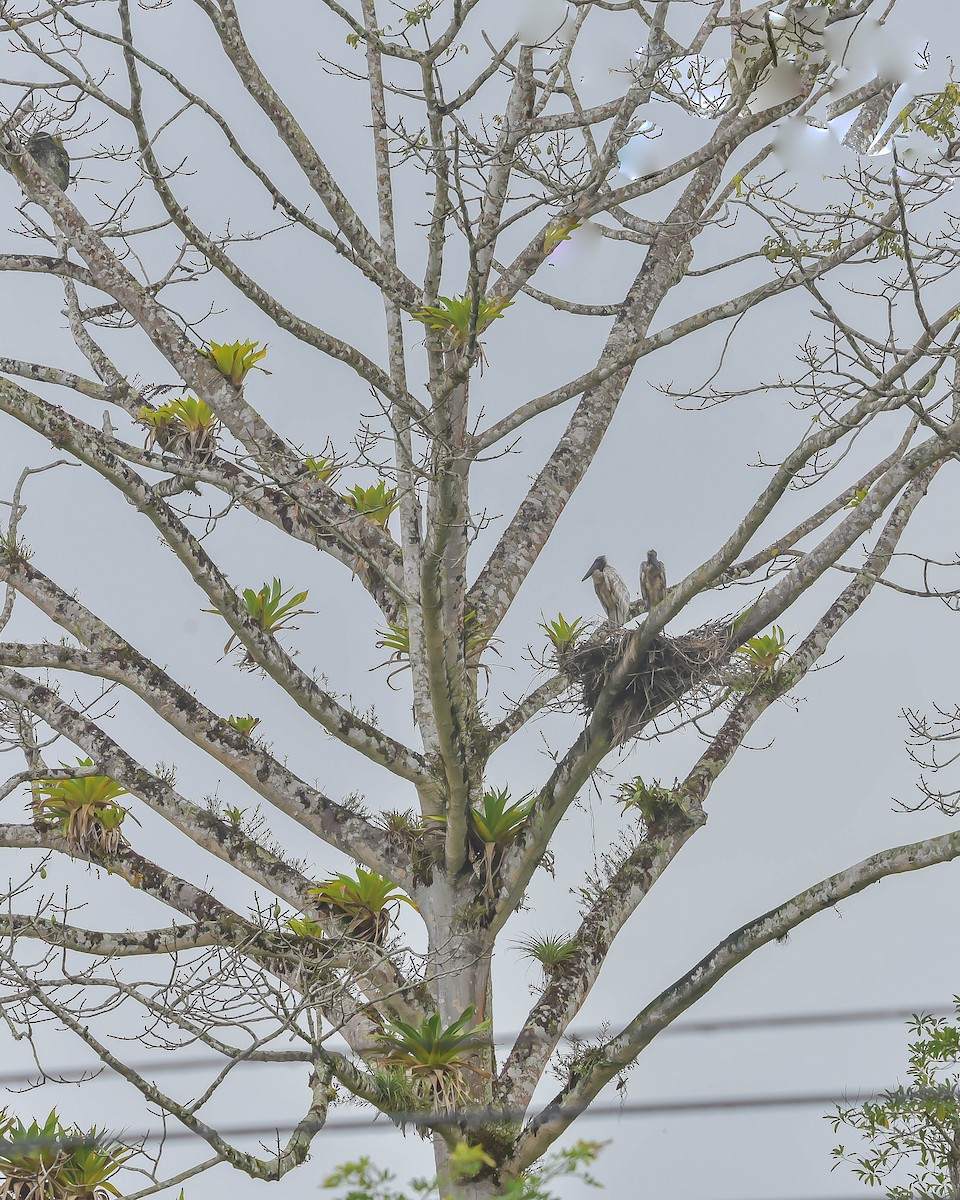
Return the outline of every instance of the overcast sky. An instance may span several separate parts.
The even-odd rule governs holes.
[[[916,768],[907,759],[901,710],[957,700],[957,619],[942,605],[880,590],[832,643],[825,667],[768,712],[710,797],[708,820],[631,920],[574,1028],[614,1030],[733,929],[826,875],[879,849],[951,829],[942,815],[894,813],[893,801],[915,799]],[[580,578],[595,555],[606,554],[635,590],[639,561],[655,545],[673,581],[685,575],[725,537],[768,477],[763,467],[797,439],[808,421],[773,390],[702,412],[685,411],[657,388],[697,388],[713,373],[726,325],[640,362],[604,446],[502,628],[489,706],[523,693],[535,675],[525,647],[542,645],[540,614],[598,615],[592,588]],[[30,482],[23,530],[40,567],[222,713],[258,713],[264,738],[299,772],[337,798],[359,791],[372,809],[406,808],[413,800],[398,783],[328,739],[289,701],[220,656],[225,630],[143,518],[80,468],[61,467]],[[946,1004],[960,988],[955,910],[960,867],[954,863],[886,881],[755,955],[695,1006],[688,1019],[884,1007],[912,1009]],[[571,1135],[609,1141],[595,1172],[614,1196],[669,1194],[681,1200],[770,1200],[855,1194],[859,1186],[843,1168],[830,1175],[832,1135],[818,1108],[761,1112],[581,1120]],[[904,1077],[906,1032],[890,1024],[659,1037],[631,1073],[625,1103],[740,1094],[871,1091]],[[207,543],[238,588],[274,577],[310,590],[311,609],[290,645],[361,706],[374,703],[385,727],[412,738],[408,694],[385,689],[373,605],[337,564],[235,515]],[[322,70],[317,50],[357,67],[338,30],[306,4],[282,16],[250,3],[240,6],[250,41],[367,221],[376,220],[365,91]],[[203,280],[188,302],[199,313],[209,295],[230,307],[202,327],[207,338],[270,340],[269,375],[250,379],[247,396],[284,435],[316,453],[328,436],[344,451],[372,402],[363,386],[273,329],[257,311]],[[574,928],[579,907],[570,893],[617,830],[622,817],[606,786],[585,790],[556,837],[556,876],[537,873],[529,907],[506,929],[495,965],[498,1037],[519,1029],[538,977],[508,949],[523,932]],[[473,393],[489,420],[586,368],[608,331],[607,321],[556,316],[523,301],[486,336],[487,370]],[[383,361],[380,299],[336,258],[284,235],[242,249],[240,258],[299,312]],[[721,386],[744,387],[793,373],[810,301],[796,293],[744,321],[728,345]],[[81,369],[66,334],[55,281],[5,276],[0,354]],[[197,751],[183,745],[135,700],[118,707],[108,731],[146,764],[175,761],[184,794],[250,806],[253,797]],[[432,1169],[429,1149],[382,1123],[380,1132],[319,1136],[310,1163],[268,1192],[279,1200],[311,1192],[327,1169],[363,1152],[406,1177]],[[235,89],[191,5],[141,15],[151,54],[198,78],[215,101],[237,106]],[[584,230],[548,270],[553,291],[589,303],[618,299],[637,268],[636,256]],[[514,452],[477,470],[473,501],[493,518],[511,515],[570,413],[566,408],[537,420]],[[11,1098],[16,1111],[41,1117],[55,1102],[67,1118],[140,1130],[149,1118],[136,1092],[111,1076],[84,1085]],[[56,863],[49,884],[89,903],[78,922],[110,928],[167,920],[162,909],[114,879],[69,863]],[[215,225],[229,214],[238,229],[270,220],[267,205],[206,167],[212,136],[180,134],[199,172],[181,184],[196,219]],[[139,806],[131,840],[200,885],[209,877],[226,903],[249,905],[253,889]],[[256,1067],[211,1113],[229,1123],[294,1118],[307,1100],[299,1069]],[[574,716],[555,719],[494,758],[489,782],[521,795],[542,783],[554,750],[580,728]],[[954,0],[901,0],[891,38],[870,48],[869,61],[929,35],[938,67],[957,34]],[[940,472],[903,548],[947,560],[955,553],[956,472]],[[634,46],[628,16],[592,40],[581,63],[585,104],[608,98]],[[639,743],[616,771],[670,782],[687,771],[701,745],[692,730]],[[0,427],[0,495],[8,498],[20,469],[56,458],[39,437],[6,419]],[[398,196],[402,251],[416,277],[425,181],[410,169]],[[222,1166],[186,1188],[188,1199],[266,1196],[266,1187]],[[304,849],[298,826],[271,815],[277,837],[321,876],[346,862],[320,843]],[[803,635],[843,584],[838,574],[813,587],[790,613],[786,633]],[[716,298],[719,286],[708,276],[684,283],[658,316],[659,326]],[[120,335],[109,344],[130,374],[166,378],[142,340]],[[743,607],[745,595],[730,592],[704,595],[681,617],[685,629]],[[48,1066],[90,1061],[71,1036],[50,1030],[43,1041]],[[28,642],[52,633],[21,601],[6,636]],[[671,157],[704,134],[673,113],[662,120]],[[891,439],[893,423],[863,437],[849,463],[849,478]],[[798,151],[791,164],[814,195],[823,166],[841,157],[832,145],[814,165]],[[0,1030],[0,1071],[30,1067],[28,1051]],[[91,160],[74,195],[83,210],[110,166]],[[486,27],[496,42],[517,18],[513,4],[493,5]],[[714,233],[717,259],[755,235],[742,229]],[[201,1075],[157,1076],[176,1095],[190,1096]],[[169,1166],[206,1157],[203,1145],[171,1148]],[[46,392],[97,425],[100,407]],[[0,202],[11,215],[19,199],[12,179],[1,176]],[[25,795],[3,801],[0,818],[22,820]],[[477,544],[474,575],[503,525],[500,521]],[[848,312],[866,321],[868,302],[838,291]],[[677,4],[676,37],[703,7]],[[262,117],[237,109],[243,129],[262,135]],[[24,867],[7,852],[0,868],[15,879]],[[293,168],[280,158],[268,164],[286,184]],[[624,167],[644,171],[659,144]],[[809,509],[802,493],[780,520]],[[356,470],[346,482],[372,482],[373,471]],[[357,1117],[359,1109],[341,1108],[330,1121]],[[82,143],[89,151],[107,136],[90,133]],[[698,265],[710,261],[710,243],[698,248]],[[3,251],[24,246],[7,234]]]

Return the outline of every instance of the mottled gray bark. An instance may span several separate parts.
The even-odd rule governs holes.
[[[938,471],[955,459],[960,438],[955,301],[935,310],[956,247],[910,226],[951,165],[891,175],[888,160],[855,159],[840,206],[798,209],[771,167],[777,125],[853,117],[844,144],[866,155],[923,110],[924,97],[890,114],[896,81],[876,79],[835,100],[836,63],[797,59],[794,95],[764,109],[758,93],[788,50],[765,38],[718,64],[718,82],[696,83],[695,55],[740,28],[739,5],[717,0],[687,43],[678,38],[670,4],[622,6],[642,47],[604,96],[581,99],[576,55],[611,6],[579,0],[568,26],[539,46],[477,39],[489,0],[472,0],[394,28],[381,0],[320,6],[347,58],[329,69],[368,87],[356,152],[369,157],[370,196],[335,174],[323,129],[291,100],[297,89],[271,77],[232,0],[188,5],[241,99],[216,103],[149,51],[156,12],[121,1],[30,13],[5,5],[0,33],[38,73],[33,108],[0,79],[0,159],[40,248],[2,247],[0,277],[15,298],[21,277],[43,276],[58,298],[36,318],[51,331],[49,361],[30,362],[15,345],[0,345],[0,425],[18,422],[137,511],[144,540],[159,538],[226,627],[242,668],[260,671],[265,704],[290,698],[316,732],[381,768],[369,813],[293,772],[282,732],[273,745],[202,698],[204,678],[174,677],[159,645],[139,645],[72,588],[28,510],[34,473],[68,460],[23,464],[0,529],[0,749],[15,751],[0,799],[24,798],[34,822],[0,824],[0,847],[29,865],[0,914],[2,1013],[29,1038],[37,1021],[55,1017],[154,1106],[193,1130],[215,1156],[258,1179],[278,1179],[305,1160],[337,1087],[405,1123],[431,1126],[443,1194],[485,1200],[535,1164],[617,1073],[633,1064],[652,1038],[753,950],[875,881],[960,855],[956,833],[884,852],[823,880],[737,931],[608,1039],[594,1063],[572,1069],[551,1104],[520,1121],[629,920],[714,809],[725,773],[775,700],[791,695],[885,578]],[[651,610],[635,599],[623,634],[595,626],[544,652],[540,630],[511,631],[500,672],[494,638],[601,448],[638,364],[682,343],[698,354],[707,329],[755,320],[800,288],[828,336],[786,386],[813,417],[703,560]],[[565,969],[546,973],[519,1036],[498,1065],[487,1032],[496,1022],[490,963],[538,868],[550,860],[555,830],[587,784],[610,794],[644,757],[614,758],[667,712],[708,732],[707,744],[628,821],[605,876],[589,885]],[[240,510],[275,540],[314,550],[356,584],[357,617],[385,647],[391,688],[408,689],[410,722],[391,732],[350,698],[356,680],[326,680],[326,663],[297,658],[295,632],[260,615],[222,565],[214,536]],[[220,876],[202,885],[146,855],[131,820],[117,843],[81,841],[67,820],[30,806],[32,794],[94,779],[127,788],[119,804],[161,815],[217,864],[257,887],[256,910],[244,915],[219,899]],[[215,1054],[223,1070],[191,1107],[135,1073],[63,993],[67,976]],[[512,397],[487,418],[481,373],[501,319],[521,326],[532,303],[568,338],[572,320],[606,322],[602,346],[547,392]],[[304,1104],[298,1126],[273,1156],[235,1147],[199,1114],[243,1058],[304,1063]],[[140,705],[259,798],[263,824],[196,799],[163,768],[148,769],[105,724],[112,703]],[[167,907],[172,919],[107,929],[26,899],[43,855],[77,859]],[[271,840],[272,814],[292,818],[310,858],[327,847],[382,875],[417,905],[427,949],[416,955],[396,936],[394,897],[379,911],[341,905]],[[505,514],[485,561],[474,547],[491,518],[475,510],[473,480],[547,414],[569,403],[566,424],[514,512]],[[321,290],[327,254],[382,317],[381,338],[346,337],[270,273],[266,248],[287,238]],[[379,1073],[389,1021],[457,1023],[466,1012],[477,1038],[443,1074],[406,1069],[405,1093]],[[252,311],[274,358],[297,347],[292,396],[212,358],[201,313],[206,302],[237,320]],[[554,295],[550,258],[583,227],[630,257],[632,281],[619,296]],[[700,144],[636,179],[619,162],[664,104],[703,120]],[[499,818],[489,758],[513,739],[541,748],[551,755],[527,812]],[[761,671],[738,648],[790,614],[808,588],[840,579],[823,614]],[[217,188],[197,204],[186,172],[216,172],[221,163],[276,217],[239,234]],[[317,393],[356,412],[356,450],[317,463],[313,409]],[[27,149],[42,120],[76,154],[66,193]],[[690,604],[737,582],[749,588],[743,614],[690,631]],[[362,466],[383,485],[383,512],[343,489],[336,470]],[[890,318],[867,326],[842,297],[882,285]],[[209,406],[206,427],[150,422],[191,394]],[[457,1179],[450,1154],[466,1140],[492,1157],[476,1180]],[[131,161],[85,158],[100,120]],[[179,138],[185,112],[209,130],[210,164]],[[170,982],[152,991],[123,967],[156,957]],[[582,711],[580,733],[564,744],[549,719],[558,706]],[[220,1034],[224,993],[232,997],[245,1053]],[[508,1108],[510,1117],[460,1125],[450,1108]],[[845,455],[869,426],[874,458],[845,473]],[[53,623],[57,636],[14,633],[21,610]],[[737,398],[711,381],[690,404]],[[61,742],[93,761],[58,767]],[[665,684],[658,663],[690,650]],[[282,432],[262,398],[285,400]],[[518,651],[529,644],[542,661],[535,675]],[[350,1053],[329,1049],[331,1031],[343,1033]],[[856,12],[875,15],[882,0],[857,0]],[[701,298],[697,277],[723,281]]]

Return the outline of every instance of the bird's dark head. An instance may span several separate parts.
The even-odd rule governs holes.
[[[655,564],[657,561],[657,551],[652,549],[647,552],[647,561],[651,564]]]
[[[583,577],[582,581],[585,581],[598,571],[603,571],[607,565],[607,561],[605,556],[598,556],[593,563],[587,572]]]

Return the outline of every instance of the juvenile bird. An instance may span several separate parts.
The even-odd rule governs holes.
[[[664,599],[667,589],[666,573],[664,564],[659,560],[655,550],[650,550],[640,569],[640,588],[641,596],[649,610]]]
[[[609,565],[605,556],[598,556],[584,576],[582,582],[592,577],[596,593],[604,610],[611,628],[616,629],[623,625],[628,618],[630,598],[628,589],[624,581],[617,571]]]

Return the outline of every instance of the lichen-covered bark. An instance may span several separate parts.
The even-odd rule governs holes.
[[[1,1013],[26,1035],[53,1016],[159,1109],[191,1129],[223,1161],[258,1179],[278,1179],[305,1160],[337,1088],[433,1137],[443,1194],[485,1200],[519,1177],[654,1036],[753,950],[875,880],[960,855],[957,834],[886,852],[828,878],[736,932],[659,997],[639,996],[637,1017],[573,1070],[550,1105],[521,1120],[629,920],[708,818],[723,819],[727,771],[773,705],[806,678],[885,577],[936,474],[955,458],[960,431],[955,300],[944,304],[956,255],[949,238],[911,224],[947,192],[934,170],[889,171],[890,159],[864,157],[819,208],[796,206],[773,132],[851,117],[846,147],[877,150],[924,100],[889,114],[898,81],[875,79],[836,100],[837,63],[791,58],[774,31],[743,51],[740,6],[716,0],[682,40],[670,5],[575,4],[569,23],[537,45],[482,40],[491,0],[470,0],[396,24],[382,0],[328,1],[310,16],[343,34],[324,47],[324,87],[362,83],[369,95],[354,140],[370,194],[335,176],[329,122],[354,119],[348,107],[299,112],[299,89],[266,69],[252,11],[243,29],[234,0],[197,0],[183,12],[231,83],[215,103],[151,33],[165,7],[95,2],[50,13],[5,5],[0,34],[38,74],[26,100],[0,79],[0,163],[24,198],[23,219],[38,245],[0,247],[5,288],[44,276],[57,299],[39,313],[52,348],[36,363],[15,345],[0,345],[0,422],[16,421],[54,447],[54,462],[25,464],[0,515],[0,750],[16,752],[0,801],[29,796],[28,788],[109,778],[174,826],[220,868],[231,867],[257,889],[256,909],[243,915],[219,900],[217,874],[202,886],[144,854],[132,819],[109,862],[52,820],[0,825],[0,849],[20,852],[28,882],[5,899],[0,931]],[[634,600],[626,630],[541,628],[518,631],[504,620],[602,445],[637,365],[682,344],[698,355],[706,332],[750,322],[801,289],[826,337],[807,336],[801,370],[780,385],[810,415],[743,511],[703,510],[713,548],[652,610]],[[383,785],[361,799],[349,778],[310,784],[286,766],[285,730],[271,747],[200,699],[198,682],[163,667],[163,643],[133,645],[57,567],[42,572],[52,544],[29,510],[34,474],[69,461],[106,482],[174,552],[173,566],[227,626],[241,666],[261,671],[265,699],[278,687],[329,737],[378,766]],[[625,841],[606,846],[606,869],[587,881],[572,953],[544,981],[499,1071],[485,1022],[496,1021],[490,964],[539,867],[552,866],[556,830],[586,785],[616,795],[617,780],[647,771],[640,736],[667,716],[708,734],[694,755],[680,747],[676,782],[624,807]],[[294,630],[256,616],[220,565],[218,537],[241,508],[273,541],[317,549],[351,573],[361,600],[354,617],[389,661],[364,686],[298,654]],[[130,1005],[144,1027],[204,1045],[222,1067],[189,1107],[137,1074],[66,996],[62,962],[110,1005]],[[302,1062],[306,1091],[297,1128],[273,1156],[233,1146],[202,1114],[241,1060]],[[97,698],[106,686],[112,703],[137,703],[259,798],[265,824],[198,802],[163,769],[150,770],[109,733]],[[129,929],[25,901],[42,855],[88,862],[92,890],[102,870],[176,915]],[[522,326],[535,303],[550,332],[529,340],[531,364],[560,337],[577,351],[576,322],[602,322],[602,344],[544,392],[513,371],[506,402],[481,378],[496,319]],[[399,935],[395,896],[378,911],[339,905],[272,840],[271,816],[294,819],[298,851],[310,862],[327,846],[405,890],[427,949],[416,955]],[[483,1033],[450,1076],[383,1077],[381,1031],[390,1019],[460,1021]],[[475,512],[481,473],[512,470],[515,439],[550,425],[537,419],[570,403],[565,426],[512,514]],[[549,269],[566,242],[591,236],[631,262],[622,294],[582,295],[578,278]],[[593,30],[608,19],[637,34],[635,58],[586,104],[577,71]],[[666,104],[703,121],[699,144],[630,179],[628,157]],[[287,369],[275,379],[217,364],[205,351],[207,303],[232,337],[258,336]],[[495,810],[511,780],[494,777],[490,758],[509,742],[550,756],[516,824]],[[815,583],[831,596],[821,617],[761,670],[740,648],[787,615]],[[355,300],[382,325],[349,336],[326,262],[355,276]],[[383,677],[410,700],[407,731],[387,733],[368,705]],[[353,448],[312,443],[334,402],[355,417]],[[718,362],[688,405],[715,404],[765,386],[751,375],[722,392]],[[765,109],[760,92],[782,55],[795,75],[795,94]],[[697,81],[696,57],[732,36],[731,59],[710,86]],[[455,1150],[466,1139],[492,1157],[475,1180],[457,1178]],[[208,404],[211,424],[194,430],[170,406],[185,395]],[[323,293],[315,306],[276,269],[284,255]],[[840,0],[824,21],[877,13],[881,0]],[[158,960],[169,983],[152,991],[125,964]],[[848,302],[874,288],[889,302],[881,322]],[[225,992],[244,1010],[232,1041],[222,1033]],[[732,421],[724,470],[740,466],[743,430]],[[21,611],[53,623],[55,635],[18,632]],[[714,602],[715,620],[690,631],[690,604]],[[62,742],[90,757],[91,765],[52,765]],[[66,138],[60,159],[45,159],[40,129]],[[636,503],[633,479],[611,481],[615,504]],[[202,157],[180,127],[188,117],[207,132]],[[90,143],[104,120],[103,144],[125,148],[114,162]],[[566,742],[556,709],[583,717]],[[744,586],[737,619],[722,588]],[[342,1032],[350,1052],[329,1049],[331,1032]]]
[[[960,833],[951,833],[883,851],[827,878],[733,933],[642,1012],[616,1037],[600,1049],[605,1063],[560,1092],[529,1124],[517,1143],[516,1152],[508,1167],[518,1172],[534,1162],[571,1123],[576,1110],[591,1101],[653,1038],[708,990],[732,968],[762,946],[785,936],[802,922],[894,874],[919,870],[960,857]]]
[[[776,676],[736,702],[717,734],[684,780],[673,789],[681,810],[661,828],[647,829],[610,879],[602,897],[588,912],[576,933],[577,957],[566,970],[542,991],[513,1047],[498,1080],[498,1096],[505,1107],[526,1108],[563,1030],[568,1028],[596,981],[616,935],[684,845],[706,821],[703,806],[719,776],[732,760],[751,730],[770,705],[796,687],[821,658],[836,633],[862,606],[887,568],[910,519],[938,468],[933,466],[913,481],[892,511],[874,547],[856,577],[826,611],[794,653],[781,665]]]
[[[26,562],[0,563],[0,577],[90,650],[89,654],[70,647],[0,645],[0,662],[8,666],[76,671],[120,683],[149,704],[153,711],[276,806],[327,842],[409,886],[409,863],[370,822],[348,811],[300,779],[256,742],[242,735],[117,634],[109,626]]]

